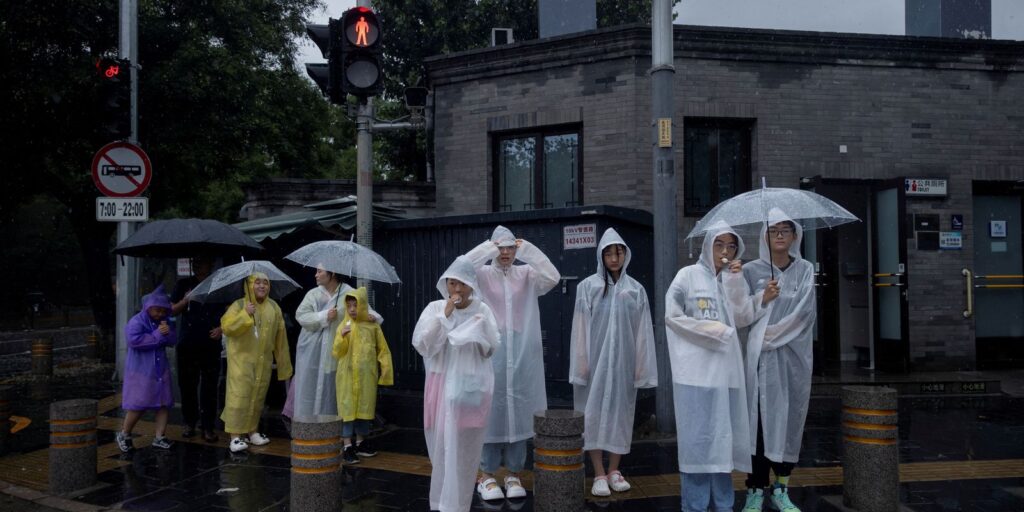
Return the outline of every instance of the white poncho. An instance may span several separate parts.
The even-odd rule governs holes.
[[[800,257],[802,227],[796,222],[795,240],[789,251],[792,261],[784,271],[774,266],[774,275],[778,282],[781,295],[766,306],[761,305],[762,295],[767,282],[772,278],[772,266],[763,226],[761,231],[759,259],[744,265],[744,276],[753,296],[748,299],[753,321],[747,336],[746,366],[752,449],[756,449],[757,413],[759,403],[766,458],[776,462],[798,462],[810,394],[813,363],[813,343],[816,308],[813,265]],[[774,207],[769,213],[768,225],[790,220],[784,212]],[[750,323],[751,318],[738,317],[739,326]]]
[[[499,225],[495,230],[491,240],[484,242],[466,254],[476,267],[479,284],[479,295],[495,314],[502,342],[492,358],[495,377],[495,388],[490,421],[485,438],[486,443],[516,442],[533,437],[533,413],[547,409],[545,377],[538,298],[553,288],[560,280],[559,272],[545,255],[529,241],[523,241],[516,254],[516,258],[526,264],[503,268],[495,262],[485,266],[486,261],[496,258],[499,252],[494,242],[504,243],[515,242],[512,232]]]
[[[603,450],[620,454],[630,453],[635,411],[636,389],[657,387],[657,366],[655,358],[653,327],[648,299],[644,287],[626,273],[631,256],[629,248],[614,229],[609,228],[601,238],[597,251],[597,273],[586,278],[577,286],[575,307],[570,342],[570,383],[574,384],[574,408],[585,413],[584,450]],[[625,248],[625,257],[618,281],[613,283],[602,262],[602,251],[615,243]]]
[[[749,421],[745,392],[742,350],[726,295],[727,291],[742,298],[747,295],[742,274],[723,270],[721,279],[715,274],[713,243],[715,238],[724,233],[735,233],[724,224],[711,228],[705,239],[698,263],[680,269],[666,293],[666,335],[672,371],[679,468],[683,473],[727,473],[734,470],[750,472],[751,468]],[[739,247],[736,258],[743,253],[743,241],[737,237]]]
[[[430,509],[445,512],[470,511],[491,403],[494,381],[493,372],[489,359],[500,343],[496,322],[490,309],[474,293],[470,295],[472,302],[464,309],[455,309],[448,318],[443,314],[448,296],[446,278],[454,278],[476,289],[476,279],[473,265],[461,255],[440,278],[437,287],[445,299],[429,303],[420,316],[413,333],[413,346],[423,358],[426,376],[424,391],[424,433],[432,468],[429,498]]]

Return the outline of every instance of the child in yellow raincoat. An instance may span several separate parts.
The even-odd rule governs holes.
[[[232,303],[221,319],[221,329],[226,337],[227,365],[227,385],[224,409],[220,418],[225,422],[225,431],[232,437],[229,447],[232,452],[240,452],[248,449],[249,444],[264,445],[271,441],[258,431],[259,420],[263,409],[272,369],[272,362],[276,361],[279,380],[284,381],[292,377],[292,368],[283,317],[279,305],[269,297],[270,281],[265,274],[256,272],[245,281],[246,296]]]
[[[364,438],[369,432],[370,421],[374,419],[378,385],[383,386],[393,385],[393,369],[390,351],[379,324],[370,316],[366,288],[362,287],[345,293],[346,318],[337,329],[333,349],[333,356],[338,360],[336,378],[336,392],[339,415],[343,421],[342,434],[344,445],[343,459],[346,464],[359,463],[359,457],[371,457],[377,454]],[[352,445],[353,432],[356,436],[356,444]]]

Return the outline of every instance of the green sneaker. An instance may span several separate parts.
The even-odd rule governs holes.
[[[746,501],[742,512],[762,512],[764,499],[764,489],[748,489],[747,494]]]
[[[801,512],[799,508],[794,505],[789,499],[787,486],[777,483],[772,486],[772,490],[769,499],[769,508],[772,510],[776,510],[782,512]]]

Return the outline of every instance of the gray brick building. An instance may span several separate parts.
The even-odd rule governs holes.
[[[1023,274],[1021,218],[1024,188],[1024,43],[1016,42],[675,26],[675,114],[673,135],[681,241],[696,220],[718,201],[767,181],[769,186],[810,188],[841,203],[865,221],[807,237],[804,255],[820,264],[818,363],[832,368],[845,361],[887,370],[966,369],[1024,365],[1024,292],[1018,277]],[[650,34],[647,26],[623,26],[436,57],[428,60],[428,77],[435,96],[434,143],[438,214],[458,214],[595,204],[651,209]],[[962,268],[980,276],[974,289],[973,313],[966,319],[968,283]],[[937,180],[928,196],[911,180]],[[690,250],[681,242],[680,262],[689,262]]]

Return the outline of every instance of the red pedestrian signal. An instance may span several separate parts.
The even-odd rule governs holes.
[[[367,7],[357,7],[344,12],[342,19],[343,41],[342,39],[343,69],[342,85],[347,93],[363,98],[376,95],[382,91],[384,82],[381,54],[381,26],[375,13]]]
[[[130,65],[129,61],[124,59],[101,58],[96,61],[96,71],[99,79],[98,90],[97,120],[103,137],[118,140],[129,138],[131,131],[131,92]]]

